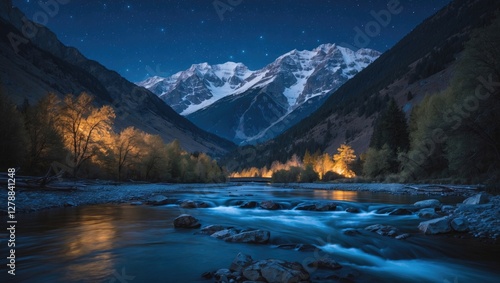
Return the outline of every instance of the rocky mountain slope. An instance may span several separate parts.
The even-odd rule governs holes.
[[[41,97],[50,92],[62,96],[69,93],[77,95],[84,91],[95,96],[96,104],[101,105],[107,104],[113,106],[117,115],[115,126],[119,129],[129,126],[133,126],[152,134],[158,134],[167,142],[178,139],[184,148],[190,151],[200,151],[219,155],[234,147],[232,143],[200,129],[186,119],[179,115],[153,93],[128,81],[115,72],[107,69],[97,62],[85,58],[77,49],[66,46],[59,41],[54,33],[42,26],[35,26],[27,20],[19,9],[12,7],[11,1],[2,1],[0,5],[0,85],[5,93],[17,104],[21,104],[26,99],[33,104]]]
[[[318,108],[326,97],[379,57],[379,52],[368,49],[361,49],[355,52],[349,49],[333,44],[324,44],[311,51],[305,50],[301,51],[293,50],[279,57],[272,63],[260,70],[251,71],[241,63],[228,62],[224,64],[211,66],[205,63],[194,65],[189,69],[167,78],[153,77],[139,83],[157,94],[177,111],[202,128],[238,143],[254,143],[272,138],[296,123]]]

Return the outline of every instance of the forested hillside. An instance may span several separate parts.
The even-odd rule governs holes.
[[[387,110],[388,104],[401,110],[402,114],[410,124],[409,143],[399,150],[393,146],[389,151],[392,157],[397,159],[398,153],[409,150],[411,156],[419,138],[413,128],[417,116],[426,117],[428,113],[418,114],[435,108],[432,94],[446,89],[445,92],[462,87],[456,86],[457,82],[465,83],[465,79],[459,75],[479,68],[469,63],[476,61],[466,59],[472,51],[477,34],[488,33],[484,27],[489,26],[499,10],[500,4],[496,1],[487,1],[458,0],[451,3],[436,14],[425,21],[367,68],[333,94],[318,111],[271,142],[255,147],[241,147],[226,159],[227,164],[236,168],[268,165],[277,160],[283,162],[293,155],[304,156],[304,152],[333,152],[342,142],[351,145],[358,154],[366,152],[370,144],[380,152],[383,148],[383,144],[374,147],[372,137],[373,130],[381,123],[380,119]],[[365,172],[368,175],[377,176],[400,172],[403,162],[392,160],[388,170]],[[427,168],[434,173],[420,174],[407,174],[408,179],[431,177],[445,177],[448,173]],[[466,137],[469,133],[462,128],[456,130],[453,136],[463,133]],[[489,136],[490,147],[495,153],[494,138]],[[453,148],[470,148],[458,142]],[[467,44],[469,50],[464,52],[465,45],[471,38],[475,38]],[[431,82],[441,85],[433,90]],[[489,112],[493,106],[486,103]],[[476,75],[472,80],[477,85]],[[488,81],[488,74],[482,73]],[[451,153],[451,145],[447,152]],[[448,164],[440,166],[448,168]],[[471,153],[465,156],[475,156]],[[443,110],[442,105],[437,108]],[[488,138],[482,133],[483,138]]]

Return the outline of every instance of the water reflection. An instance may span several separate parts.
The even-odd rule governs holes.
[[[352,191],[341,191],[333,190],[329,191],[325,190],[315,190],[314,193],[314,197],[333,200],[350,201],[356,201],[358,198],[358,192]]]
[[[64,252],[62,254],[63,258],[71,263],[67,266],[66,275],[67,281],[92,281],[109,276],[112,272],[114,264],[113,260],[114,258],[112,252],[117,235],[117,230],[114,224],[115,219],[109,215],[92,215],[82,214],[76,222],[77,227],[74,227],[71,232],[66,233],[63,239]]]

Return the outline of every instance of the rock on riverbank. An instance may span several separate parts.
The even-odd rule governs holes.
[[[433,213],[440,218],[424,221],[419,224],[419,229],[426,234],[439,234],[453,232],[467,232],[474,237],[479,238],[490,238],[496,240],[500,238],[500,196],[494,196],[484,193],[479,193],[468,198],[454,207],[444,206],[434,206],[439,213]],[[425,213],[422,209],[418,216],[427,217],[432,214],[427,207]],[[430,200],[427,204],[436,203]]]

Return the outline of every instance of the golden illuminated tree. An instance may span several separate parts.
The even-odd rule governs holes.
[[[77,97],[69,94],[64,98],[60,116],[57,123],[59,131],[62,134],[65,146],[70,152],[70,157],[67,161],[70,168],[72,168],[72,173],[75,178],[83,163],[96,155],[99,151],[103,151],[105,147],[105,142],[111,140],[112,126],[115,116],[113,109],[109,106],[103,106],[98,108],[93,105],[93,97],[86,93],[82,93]]]
[[[335,162],[334,169],[333,171],[346,177],[354,177],[355,173],[350,169],[350,165],[356,160],[356,155],[354,154],[354,150],[349,146],[345,144],[343,144],[337,149],[338,153],[334,155],[333,159]]]

